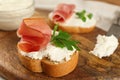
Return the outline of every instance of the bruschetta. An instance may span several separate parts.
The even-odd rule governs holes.
[[[96,25],[96,20],[93,15],[92,13],[89,13],[85,10],[79,11],[75,11],[75,7],[77,7],[73,4],[65,4],[64,3],[57,5],[57,6],[53,11],[49,13],[48,17],[49,19],[49,23],[52,28],[53,28],[54,25],[57,24],[59,25],[59,29],[60,29],[67,32],[72,33],[87,33],[93,31]]]
[[[17,45],[18,51],[18,56],[21,63],[28,69],[33,72],[43,72],[48,75],[54,77],[60,77],[68,74],[74,70],[77,65],[78,61],[79,54],[78,53],[79,47],[78,49],[77,44],[78,42],[71,39],[70,40],[70,36],[68,33],[61,31],[56,32],[56,28],[52,31],[51,29],[46,22],[45,19],[41,18],[26,18],[28,19],[24,19],[21,25],[17,31],[17,34],[19,38],[20,36],[20,40]],[[56,26],[58,26],[57,24]]]

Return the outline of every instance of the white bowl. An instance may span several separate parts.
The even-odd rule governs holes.
[[[21,5],[15,7],[17,8],[14,8],[14,6],[10,8],[8,6],[8,9],[4,8],[6,9],[2,10],[0,10],[0,30],[15,30],[19,28],[17,27],[19,27],[21,23],[24,18],[27,18],[32,16],[34,12],[34,0],[29,0],[32,2],[27,5],[26,3],[26,6]],[[21,6],[21,8],[19,7]],[[1,9],[1,6],[0,8]]]

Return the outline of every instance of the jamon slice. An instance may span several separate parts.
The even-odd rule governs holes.
[[[20,27],[17,32],[17,33],[20,38],[22,34],[22,36],[25,35],[23,36],[28,36],[41,37],[43,33],[44,34],[51,35],[51,30],[47,23],[46,22],[44,18],[26,18],[28,19],[24,19]]]
[[[50,41],[51,37],[51,30],[49,26],[47,24],[43,18],[27,18],[29,19],[24,19],[20,27],[17,32],[18,36],[22,38],[21,39],[17,46],[19,46],[17,47],[23,51],[28,52],[37,51],[43,48],[45,48],[49,41]]]
[[[65,20],[69,18],[72,14],[75,8],[75,5],[71,4],[67,4],[61,3],[63,4],[59,4],[56,8],[53,13],[53,21],[56,22],[65,22]]]

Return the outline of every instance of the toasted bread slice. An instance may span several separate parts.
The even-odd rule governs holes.
[[[78,61],[78,57],[79,57],[78,51],[74,51],[76,52],[72,55],[70,60],[69,61],[65,61],[61,63],[56,64],[48,59],[46,58],[44,58],[41,60],[34,59],[21,55],[21,53],[18,53],[18,56],[20,61],[25,67],[33,72],[43,72],[48,75],[54,77],[60,77],[68,74],[74,70],[77,65]]]
[[[80,26],[75,27],[77,26],[65,26],[59,23],[57,23],[59,26],[59,30],[61,30],[65,31],[69,33],[87,33],[93,31],[95,27],[95,25],[91,26],[88,28],[84,28]],[[49,19],[48,23],[53,30],[54,26],[56,23],[55,23]]]
[[[18,53],[18,56],[21,63],[22,64],[28,69],[32,71],[33,72],[42,72],[41,61],[42,60],[37,59],[33,59],[29,57],[21,55],[21,53]]]
[[[68,61],[66,61],[62,63],[55,64],[47,59],[43,59],[41,65],[42,63],[42,67],[43,71],[44,72],[49,75],[55,77],[60,77],[65,75],[73,71],[75,68],[78,62],[78,56],[79,56],[77,51],[70,57],[72,58]]]

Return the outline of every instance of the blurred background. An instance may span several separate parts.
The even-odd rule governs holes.
[[[76,10],[82,10],[84,9],[88,11],[89,12],[93,13],[95,15],[98,22],[97,25],[97,27],[99,27],[104,30],[107,31],[108,31],[109,27],[111,26],[113,22],[118,16],[120,12],[120,0],[68,0],[70,1],[66,0],[49,0],[45,1],[41,0],[35,0],[35,6],[37,9],[50,11],[53,10],[56,5],[60,3],[71,3],[76,5],[77,6]]]

